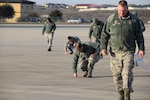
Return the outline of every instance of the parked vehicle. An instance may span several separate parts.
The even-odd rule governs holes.
[[[82,23],[91,23],[92,21],[92,20],[81,18]]]
[[[149,19],[147,23],[150,24],[150,20]]]
[[[24,21],[29,23],[33,22],[40,23],[41,22],[40,18],[36,17],[28,17],[24,19]]]
[[[92,21],[92,20],[81,18],[73,18],[75,19],[71,19],[67,20],[67,23],[91,23]]]
[[[79,18],[75,19],[71,19],[67,20],[67,23],[82,23],[82,20]]]

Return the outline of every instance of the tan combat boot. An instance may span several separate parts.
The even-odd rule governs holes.
[[[127,88],[125,88],[124,91],[124,100],[130,100],[130,90]]]
[[[88,71],[84,71],[83,77],[87,77],[88,73]]]
[[[90,78],[92,77],[92,70],[88,70],[88,74],[87,77]]]
[[[118,100],[124,100],[124,92],[125,91],[122,90],[118,91]]]

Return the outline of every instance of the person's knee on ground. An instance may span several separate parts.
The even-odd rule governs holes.
[[[83,73],[83,77],[86,77],[88,75],[88,71],[86,66],[80,66],[81,70],[85,73]]]
[[[83,77],[86,77],[87,75],[87,70],[88,72],[87,67],[87,62],[88,64],[87,60],[81,60],[79,64],[78,65],[80,69],[84,72]]]
[[[89,57],[88,62],[88,67],[87,65],[88,69],[88,73],[87,77],[92,77],[92,72],[94,68],[95,63],[99,60],[99,58],[98,56],[97,60],[93,59],[97,57],[91,58],[93,57]]]
[[[87,68],[88,66],[88,73],[87,77],[92,77],[92,73],[94,65],[94,62],[93,61],[89,61]]]

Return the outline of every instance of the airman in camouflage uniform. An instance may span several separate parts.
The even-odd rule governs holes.
[[[139,18],[138,18],[140,25],[141,31],[144,32],[145,30],[145,26],[143,21]],[[134,11],[131,13],[135,15],[138,17],[137,13],[138,12]]]
[[[75,46],[75,51],[73,55],[73,63],[72,61],[73,67],[72,65],[73,71],[73,76],[76,77],[77,77],[77,66],[79,66],[84,73],[83,77],[90,77],[88,78],[92,77],[92,72],[94,68],[95,63],[99,61],[100,57],[99,53],[100,49],[99,44],[94,42],[88,42],[84,43],[80,44],[82,43],[76,43]],[[81,58],[81,60],[78,65],[78,62],[79,58]]]
[[[46,40],[48,44],[48,51],[51,51],[53,38],[54,36],[54,31],[56,30],[56,26],[54,22],[49,18],[47,18],[46,22],[44,23],[43,32],[42,30],[42,35],[45,35]]]
[[[117,100],[130,100],[130,92],[132,92],[132,88],[133,74],[132,69],[134,65],[134,54],[136,46],[136,42],[137,42],[139,51],[138,53],[140,57],[143,57],[145,53],[144,38],[141,30],[139,21],[137,17],[129,12],[128,9],[128,5],[126,1],[125,0],[121,0],[118,4],[118,12],[111,15],[107,20],[103,28],[103,30],[101,36],[101,53],[102,55],[106,55],[107,53],[107,46],[109,43],[110,51],[110,65],[113,76],[114,82],[116,87],[116,91],[117,91],[119,95],[119,99]]]
[[[78,43],[81,42],[79,38],[76,36],[68,36],[68,39],[65,46],[64,51],[65,49],[65,54],[67,54],[67,49],[71,50],[70,51],[69,55],[70,54],[73,54],[74,44],[78,42]]]
[[[140,26],[142,33],[145,31],[145,26],[143,21],[139,18],[138,18],[140,25]],[[137,66],[138,66],[136,59],[135,57],[134,59],[134,65]],[[138,52],[137,43],[136,45],[136,50],[135,54],[136,56]],[[138,16],[136,11],[133,11],[132,14],[136,15],[137,16]]]
[[[93,18],[93,21],[90,27],[89,32],[89,39],[90,41],[100,43],[101,32],[103,27],[104,23],[96,18]]]

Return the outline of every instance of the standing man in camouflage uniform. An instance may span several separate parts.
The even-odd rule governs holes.
[[[71,50],[70,51],[69,55],[70,54],[73,54],[74,44],[78,42],[78,43],[81,42],[79,38],[76,36],[68,36],[68,40],[67,40],[64,50],[65,48],[65,54],[67,54],[67,49]]]
[[[145,27],[144,23],[138,16],[136,11],[133,11],[132,14],[136,15],[138,18],[140,25],[140,26],[142,33],[145,31]],[[136,43],[136,50],[135,54],[138,54],[138,50],[137,45]],[[138,66],[136,59],[135,58],[134,65],[137,66]]]
[[[73,70],[73,75],[76,79],[77,75],[77,66],[79,66],[84,73],[83,77],[86,77],[91,78],[92,76],[92,72],[94,68],[95,63],[99,61],[100,57],[99,53],[100,49],[99,44],[94,42],[89,42],[85,43],[81,43],[83,44],[79,43],[76,43],[75,46],[75,52],[73,56],[73,63],[72,61],[73,67],[72,66]],[[81,58],[81,60],[78,65],[78,62],[79,58]]]
[[[45,35],[46,40],[48,44],[48,51],[51,51],[53,38],[54,36],[54,32],[56,28],[56,26],[54,22],[49,18],[47,18],[46,22],[44,23],[43,32],[42,30],[42,35]]]
[[[101,32],[103,27],[104,23],[96,18],[93,18],[93,21],[90,27],[89,32],[89,39],[90,41],[100,43]]]
[[[133,74],[132,69],[134,65],[134,54],[136,46],[136,43],[134,42],[137,42],[139,51],[138,53],[140,57],[143,57],[145,53],[144,39],[143,35],[141,31],[140,24],[138,19],[137,16],[133,15],[134,14],[129,13],[128,9],[128,5],[126,1],[125,0],[121,0],[118,4],[118,12],[111,15],[107,20],[103,28],[102,34],[101,37],[101,53],[102,55],[106,55],[107,53],[107,45],[109,42],[110,52],[110,65],[113,76],[114,82],[116,87],[116,91],[117,91],[119,95],[119,99],[117,100],[130,100],[130,92],[132,92],[132,88]]]

